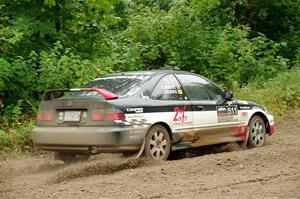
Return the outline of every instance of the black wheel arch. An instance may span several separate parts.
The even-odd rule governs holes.
[[[248,126],[251,120],[254,116],[258,116],[262,118],[265,124],[266,129],[266,133],[269,134],[270,132],[270,125],[267,117],[264,113],[260,112],[255,112],[251,117],[249,120],[248,124]]]
[[[156,125],[160,125],[164,127],[165,129],[166,127],[166,131],[167,129],[171,142],[173,140],[172,131],[170,127],[167,123],[163,122],[157,122],[153,124],[152,124],[148,131],[154,126]]]

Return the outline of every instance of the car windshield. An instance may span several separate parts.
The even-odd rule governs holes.
[[[104,89],[117,95],[120,97],[123,97],[130,96],[139,90],[142,86],[144,82],[145,81],[151,77],[149,75],[135,74],[127,74],[125,75],[118,75],[108,76],[96,79],[81,87],[86,88],[97,88]],[[77,96],[84,97],[93,96],[97,96],[101,95],[99,93],[94,91],[90,92],[86,91],[83,91],[79,92],[70,93],[70,96],[74,97]]]

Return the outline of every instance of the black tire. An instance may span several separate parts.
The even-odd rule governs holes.
[[[169,134],[165,127],[161,125],[154,125],[148,132],[145,139],[145,156],[148,158],[163,160],[167,160],[169,156],[171,147]]]
[[[260,116],[255,116],[251,118],[251,119],[248,126],[249,128],[249,135],[248,142],[247,144],[249,148],[260,147],[264,145],[265,145],[266,139],[266,129],[264,121]]]
[[[54,152],[54,159],[56,160],[60,160],[66,163],[70,163],[80,161],[85,161],[89,159],[90,155],[88,154],[78,154],[70,152]]]

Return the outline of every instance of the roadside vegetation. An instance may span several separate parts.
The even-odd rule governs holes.
[[[230,1],[222,0],[144,0],[62,1],[50,0],[38,1],[30,0],[6,1],[0,0],[0,149],[0,153],[32,151],[31,131],[34,125],[38,105],[45,90],[51,88],[77,87],[96,77],[112,72],[155,69],[168,66],[177,69],[195,72],[208,77],[228,90],[234,91],[236,97],[262,103],[278,119],[288,112],[300,107],[300,0],[259,1],[237,0]]]

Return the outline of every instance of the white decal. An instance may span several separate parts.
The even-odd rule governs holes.
[[[127,108],[126,111],[129,112],[142,113],[143,113],[143,108]]]

